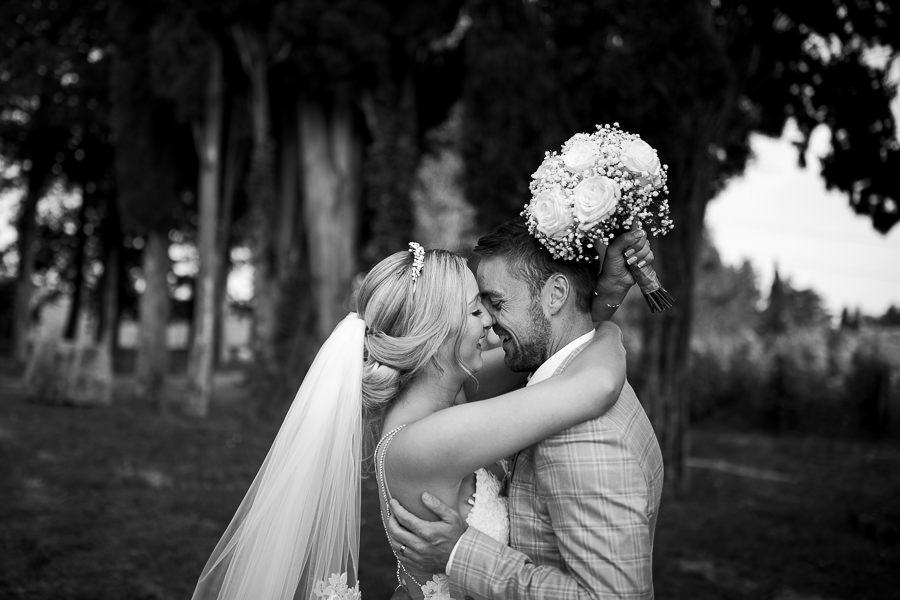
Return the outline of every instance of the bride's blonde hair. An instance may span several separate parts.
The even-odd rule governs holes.
[[[360,286],[357,299],[357,312],[366,324],[362,386],[362,397],[367,443],[380,431],[384,413],[408,383],[430,367],[441,373],[445,365],[440,364],[438,352],[446,340],[454,340],[454,355],[457,366],[470,373],[459,357],[459,346],[465,324],[468,300],[465,296],[465,279],[468,268],[464,258],[447,250],[427,250],[417,280],[413,282],[414,254],[408,251],[397,252],[382,260],[371,269]]]

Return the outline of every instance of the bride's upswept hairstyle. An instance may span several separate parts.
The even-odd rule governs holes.
[[[407,251],[397,252],[382,260],[371,269],[360,286],[357,299],[357,312],[366,324],[362,386],[363,413],[368,437],[378,432],[385,411],[408,383],[430,367],[440,372],[446,365],[440,365],[438,351],[447,340],[454,340],[456,366],[471,374],[459,358],[459,346],[465,323],[468,300],[465,296],[465,276],[468,266],[464,258],[449,251],[435,249],[425,251],[424,261],[417,279],[413,281],[414,253]]]
[[[398,252],[377,264],[364,279],[358,292],[358,311],[341,320],[319,350],[256,477],[200,575],[192,600],[284,600],[319,597],[325,587],[339,580],[352,588],[358,583],[361,473],[374,433],[380,430],[384,413],[409,381],[426,371],[454,369],[453,360],[464,369],[458,349],[466,322],[467,302],[465,294],[467,264],[463,258],[445,250],[426,251],[414,244],[415,253]],[[452,341],[455,353],[440,350]]]

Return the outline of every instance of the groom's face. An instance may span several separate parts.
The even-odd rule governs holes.
[[[493,330],[500,337],[505,355],[505,364],[513,371],[533,371],[544,362],[551,334],[550,324],[542,309],[541,298],[533,295],[528,284],[512,273],[507,262],[502,256],[481,259],[477,268],[476,276],[483,303],[494,321]]]

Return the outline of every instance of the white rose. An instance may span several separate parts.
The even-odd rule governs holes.
[[[562,155],[562,159],[567,168],[574,173],[579,173],[593,166],[598,152],[597,144],[593,141],[588,139],[579,139],[573,141],[567,142],[567,146]]]
[[[540,193],[531,200],[531,212],[536,220],[537,228],[540,232],[551,238],[560,239],[564,237],[567,229],[573,222],[573,218],[568,206],[565,196],[560,188],[554,187]]]
[[[638,137],[622,145],[621,159],[626,169],[635,174],[639,175],[641,184],[651,183],[655,188],[662,184],[662,168],[656,150]]]
[[[583,180],[573,189],[572,196],[574,207],[574,212],[579,221],[578,228],[584,231],[588,230],[615,211],[621,196],[620,186],[613,180],[604,176],[595,176]]]
[[[550,175],[558,168],[559,162],[559,157],[549,157],[544,160],[536,171],[531,175],[532,179],[544,179]]]

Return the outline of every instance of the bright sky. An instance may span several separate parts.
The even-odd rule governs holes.
[[[843,307],[858,308],[865,314],[880,315],[892,304],[900,307],[900,223],[885,236],[876,232],[869,218],[857,215],[853,212],[845,195],[836,191],[827,191],[819,173],[819,158],[828,144],[828,130],[820,129],[813,134],[807,168],[801,169],[797,164],[796,150],[790,143],[790,130],[780,139],[753,136],[752,145],[755,156],[742,176],[731,181],[723,192],[708,205],[706,220],[707,226],[724,262],[734,266],[749,258],[759,275],[763,293],[767,295],[776,264],[781,277],[789,279],[795,288],[813,288],[822,296],[830,312],[838,315]]]

